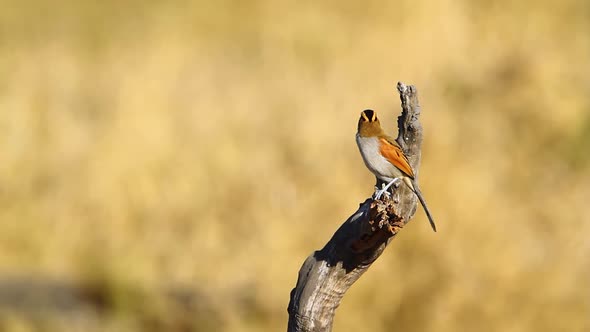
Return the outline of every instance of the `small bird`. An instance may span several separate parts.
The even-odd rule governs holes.
[[[364,110],[361,114],[358,124],[358,128],[356,136],[356,141],[365,164],[370,171],[379,179],[387,183],[382,189],[377,191],[375,199],[379,199],[383,193],[388,191],[389,187],[401,179],[417,196],[426,213],[432,228],[436,233],[436,226],[419,188],[415,180],[415,174],[406,157],[403,151],[394,139],[385,134],[375,113],[373,110]]]

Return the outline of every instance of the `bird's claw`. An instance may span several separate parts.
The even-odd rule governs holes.
[[[378,187],[375,187],[375,196],[374,196],[376,200],[380,199],[382,195],[386,194],[385,195],[386,198],[390,198],[391,197],[391,193],[388,191],[389,187],[384,183],[382,185],[382,189],[378,189]]]
[[[384,193],[387,198],[391,198],[391,193],[387,190],[393,185],[396,189],[399,187],[399,183],[401,182],[399,178],[395,178],[390,182],[388,184],[382,183],[382,188],[378,190],[378,187],[375,187],[375,199],[380,199]]]

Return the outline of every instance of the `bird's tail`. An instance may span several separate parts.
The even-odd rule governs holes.
[[[419,188],[417,184],[413,179],[406,177],[403,178],[404,181],[416,195],[418,198],[427,216],[431,226],[434,232],[436,232],[436,226],[434,222],[434,220],[428,208]]]

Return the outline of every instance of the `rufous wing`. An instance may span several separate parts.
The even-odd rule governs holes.
[[[401,149],[398,145],[391,142],[385,138],[380,138],[380,152],[386,159],[409,177],[414,178],[414,173],[412,168],[409,163],[407,158]]]

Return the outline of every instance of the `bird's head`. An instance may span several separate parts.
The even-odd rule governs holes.
[[[379,120],[376,115],[376,113],[372,110],[368,109],[361,112],[361,115],[359,119],[358,126],[358,134],[362,137],[377,136],[382,133],[382,129]]]

